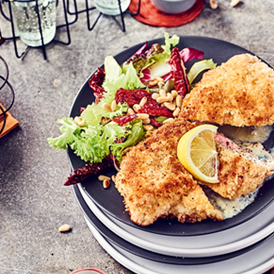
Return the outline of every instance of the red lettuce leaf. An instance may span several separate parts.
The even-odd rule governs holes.
[[[103,87],[102,89],[102,85],[104,81],[105,77],[105,73],[103,69],[99,67],[98,68],[96,72],[95,72],[89,80],[89,86],[93,91],[95,97],[99,100],[104,97],[103,94],[105,91]]]
[[[193,48],[185,48],[180,51],[181,60],[182,59],[184,63],[188,62],[194,59],[196,59],[203,60],[204,58],[204,54],[203,52]]]

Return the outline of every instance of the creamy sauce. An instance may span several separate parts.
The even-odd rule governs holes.
[[[228,125],[223,125],[225,126],[220,126],[218,131],[222,133],[227,136],[227,137],[236,141],[249,142],[258,142],[262,143],[267,140],[270,135],[272,128],[271,126],[255,127],[236,127]]]
[[[220,210],[223,214],[223,218],[226,219],[230,218],[236,215],[242,211],[250,204],[254,201],[257,195],[258,191],[258,189],[255,191],[244,197],[242,197],[234,201],[224,198],[207,187],[202,187],[205,192],[211,203],[215,208]]]

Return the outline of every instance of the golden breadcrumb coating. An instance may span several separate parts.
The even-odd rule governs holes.
[[[272,125],[274,122],[274,71],[270,67],[255,56],[248,54],[241,54],[233,57],[221,65],[205,73],[200,81],[184,99],[182,109],[180,116],[195,121],[215,123],[221,125],[227,124],[238,127],[249,126],[257,126]]]
[[[182,119],[177,119],[164,125],[129,151],[123,158],[121,164],[121,168],[116,177],[116,186],[118,190],[124,198],[124,204],[133,222],[142,226],[146,226],[152,223],[161,217],[173,216],[177,217],[179,222],[194,222],[209,218],[219,220],[223,219],[221,212],[213,207],[197,182],[188,171],[186,171],[177,158],[177,145],[181,136],[189,130],[197,125]]]

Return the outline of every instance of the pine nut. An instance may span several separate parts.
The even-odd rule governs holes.
[[[158,104],[159,103],[160,104],[168,101],[168,98],[166,97],[160,97],[162,96],[158,97],[156,100]]]
[[[101,181],[108,180],[110,180],[110,177],[103,175],[99,175],[98,179]]]
[[[153,78],[159,82],[164,82],[164,79],[158,76],[155,76],[155,78]]]
[[[180,108],[181,108],[182,104],[182,98],[179,94],[176,98],[176,106]]]
[[[81,119],[81,118],[77,116],[74,118],[74,122],[80,127],[82,127],[86,125],[86,121]]]
[[[137,111],[141,108],[140,105],[136,104],[133,106],[133,110],[136,112],[139,112]]]
[[[169,118],[165,120],[164,119],[163,124],[170,122],[174,120],[174,118]]]
[[[105,189],[109,187],[110,183],[110,180],[109,179],[105,179],[104,181],[103,179],[103,186]]]
[[[178,93],[176,90],[172,90],[171,93],[174,99],[177,97]]]
[[[178,117],[180,113],[180,108],[178,107],[174,110],[173,115],[174,117]]]
[[[145,124],[147,125],[143,125],[143,127],[146,131],[150,131],[154,129],[155,128],[151,125]]]
[[[211,9],[216,9],[218,7],[218,3],[214,0],[211,0],[209,1]]]
[[[106,111],[112,112],[111,111],[111,105],[109,103],[105,102],[102,104],[102,108]]]
[[[81,128],[82,127],[86,125],[86,121],[84,120],[83,120],[78,124]]]
[[[143,119],[142,122],[144,124],[150,124],[150,119],[149,118],[147,119]]]
[[[131,114],[135,114],[134,110],[132,108],[128,108],[127,114],[130,115]]]
[[[171,93],[167,93],[167,97],[168,101],[172,102],[174,98],[173,97]]]
[[[155,80],[150,80],[149,83],[150,86],[153,86],[157,84],[158,82],[158,81],[154,79]]]
[[[159,97],[161,96],[157,93],[153,93],[151,97],[153,98],[151,99],[157,100],[158,96]]]
[[[59,232],[67,232],[71,230],[71,227],[67,224],[65,224],[59,227]]]
[[[147,97],[143,97],[140,102],[139,105],[141,107],[143,107],[145,105],[147,101]]]
[[[234,7],[240,3],[242,1],[240,0],[232,0],[230,3],[231,6]]]
[[[81,122],[81,120],[79,116],[75,116],[74,118],[74,122],[78,125],[79,122]]]
[[[175,104],[173,104],[169,102],[165,102],[164,105],[165,107],[172,111],[174,111],[176,107]]]
[[[163,88],[165,85],[165,83],[160,81],[158,83],[158,87],[161,88]]]
[[[116,182],[116,176],[114,175],[113,174],[111,178],[114,183]]]
[[[113,100],[111,104],[111,109],[112,111],[116,111],[117,108],[117,104],[115,100]]]
[[[160,89],[159,91],[159,95],[162,97],[166,97],[167,95],[166,94],[166,90],[164,89]]]
[[[149,118],[149,114],[143,113],[138,113],[137,115],[139,119],[144,120]]]

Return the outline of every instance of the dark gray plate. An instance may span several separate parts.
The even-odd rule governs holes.
[[[205,220],[199,223],[190,224],[188,223],[180,223],[175,220],[167,220],[159,219],[153,224],[143,228],[131,222],[128,213],[124,210],[123,199],[113,184],[106,190],[102,187],[102,183],[97,179],[98,175],[89,178],[83,182],[83,186],[88,196],[102,209],[121,221],[135,227],[148,231],[165,235],[183,236],[198,235],[212,233],[233,227],[255,216],[273,201],[274,193],[274,184],[273,180],[267,182],[261,187],[255,201],[239,214],[233,218],[218,222],[210,220]],[[204,59],[213,59],[215,63],[220,64],[226,61],[231,57],[238,54],[247,53],[252,53],[236,45],[224,41],[206,37],[186,36],[181,36],[180,43],[176,46],[180,49],[187,47],[195,48],[204,52]],[[69,115],[72,117],[79,115],[81,107],[84,107],[93,101],[94,97],[92,91],[89,87],[88,80],[90,76],[80,90],[73,104]],[[143,44],[138,44],[114,56],[119,63],[121,64],[136,52]],[[76,169],[81,167],[86,163],[76,156],[70,148],[68,148],[68,154],[72,169]],[[164,39],[155,39],[148,42],[149,46],[154,43],[164,44]],[[109,176],[117,173],[113,167],[103,173]],[[274,136],[271,136],[268,144],[273,143]],[[189,68],[194,61],[185,65]]]
[[[76,199],[84,215],[91,224],[107,239],[114,244],[131,253],[137,256],[150,260],[158,262],[164,262],[168,264],[186,265],[190,265],[207,264],[219,262],[230,259],[234,258],[250,251],[259,246],[265,242],[269,240],[269,238],[273,238],[273,233],[268,236],[262,240],[252,245],[237,251],[217,256],[205,257],[192,258],[184,257],[179,257],[171,256],[160,254],[146,250],[134,245],[118,236],[109,229],[95,216],[86,203],[78,187],[74,186],[73,188]]]

